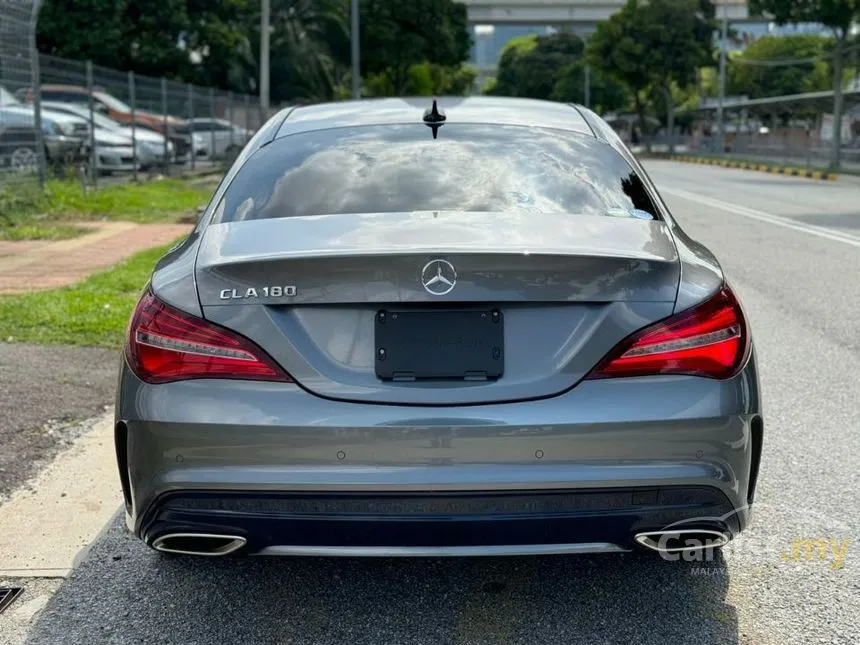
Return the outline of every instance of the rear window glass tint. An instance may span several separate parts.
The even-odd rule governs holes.
[[[425,124],[370,126],[314,131],[280,138],[256,152],[239,171],[224,196],[219,222],[257,219],[334,214],[427,211],[451,211],[565,213],[656,219],[657,211],[637,175],[616,150],[590,136],[557,130],[514,126],[447,124],[439,128],[436,140]]]

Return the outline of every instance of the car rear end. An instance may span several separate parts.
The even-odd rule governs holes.
[[[158,132],[167,138],[173,149],[172,158],[169,160],[173,163],[184,163],[191,159],[193,145],[191,129],[189,123],[185,120],[174,117],[168,117],[166,118],[162,115],[150,115],[150,125]]]
[[[745,526],[754,488],[761,423],[757,376],[744,314],[715,264],[703,257],[684,275],[693,254],[641,174],[568,107],[579,130],[454,121],[455,109],[440,132],[419,122],[301,130],[265,141],[266,128],[250,143],[194,233],[160,262],[131,322],[117,399],[117,450],[130,529],[160,550],[220,555],[239,549],[262,554],[451,555],[623,551],[636,547],[637,537],[686,521],[692,529],[731,535]]]
[[[134,147],[130,142],[121,143],[115,142],[97,142],[95,150],[96,169],[101,172],[122,172],[134,170],[136,158],[138,167],[143,164],[138,155],[136,155]]]
[[[187,121],[173,117],[139,110],[135,115],[138,127],[157,133],[167,138],[169,148],[170,161],[176,163],[183,163],[190,158],[192,144],[191,131]],[[160,156],[164,156],[163,149]]]
[[[75,160],[79,155],[88,130],[82,132],[80,128],[80,120],[70,116],[44,109],[41,116],[42,139],[48,161],[55,164],[69,163]],[[16,166],[15,158],[22,159],[22,153],[27,150],[26,161],[20,169],[25,170],[35,170],[37,161],[37,139],[34,131],[24,135],[20,132],[15,136],[9,134],[3,146],[11,151],[11,165]],[[31,106],[9,106],[0,109],[0,123],[23,130],[35,128],[35,115]]]
[[[185,163],[191,159],[193,145],[191,132],[189,126],[184,122],[177,123],[172,123],[168,126],[167,137],[173,148],[173,156],[172,161],[176,163]]]

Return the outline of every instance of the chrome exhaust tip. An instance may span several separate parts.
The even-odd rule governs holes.
[[[636,543],[650,550],[665,553],[693,552],[722,547],[728,543],[730,539],[728,534],[720,531],[709,529],[678,529],[638,533],[633,537]]]
[[[188,555],[211,556],[224,556],[243,548],[247,542],[245,537],[230,535],[193,533],[171,533],[156,538],[152,543],[152,548],[161,552]]]

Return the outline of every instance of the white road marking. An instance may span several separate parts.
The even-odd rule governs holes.
[[[844,233],[834,231],[818,226],[794,221],[784,217],[778,216],[762,211],[704,196],[681,189],[660,187],[659,191],[664,194],[668,194],[745,217],[768,223],[833,241],[839,242],[860,248],[860,238]]]
[[[114,455],[112,411],[92,423],[92,428],[76,440],[71,448],[63,452],[26,488],[19,489],[11,498],[0,506],[0,577],[61,577],[69,574],[78,555],[99,533],[121,505],[122,495]]]

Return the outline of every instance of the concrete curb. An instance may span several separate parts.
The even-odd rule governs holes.
[[[78,438],[69,449],[61,453],[27,486],[16,491],[9,500],[0,505],[0,578],[65,577],[73,568],[80,552],[87,547],[116,513],[122,502],[121,488],[116,472],[113,433],[113,412],[109,411],[100,417],[84,423],[90,428]]]
[[[681,155],[671,155],[665,158],[675,161],[708,165],[739,169],[754,170],[762,172],[820,180],[835,181],[839,175],[831,171],[806,169],[776,164],[740,161],[727,159]]]

